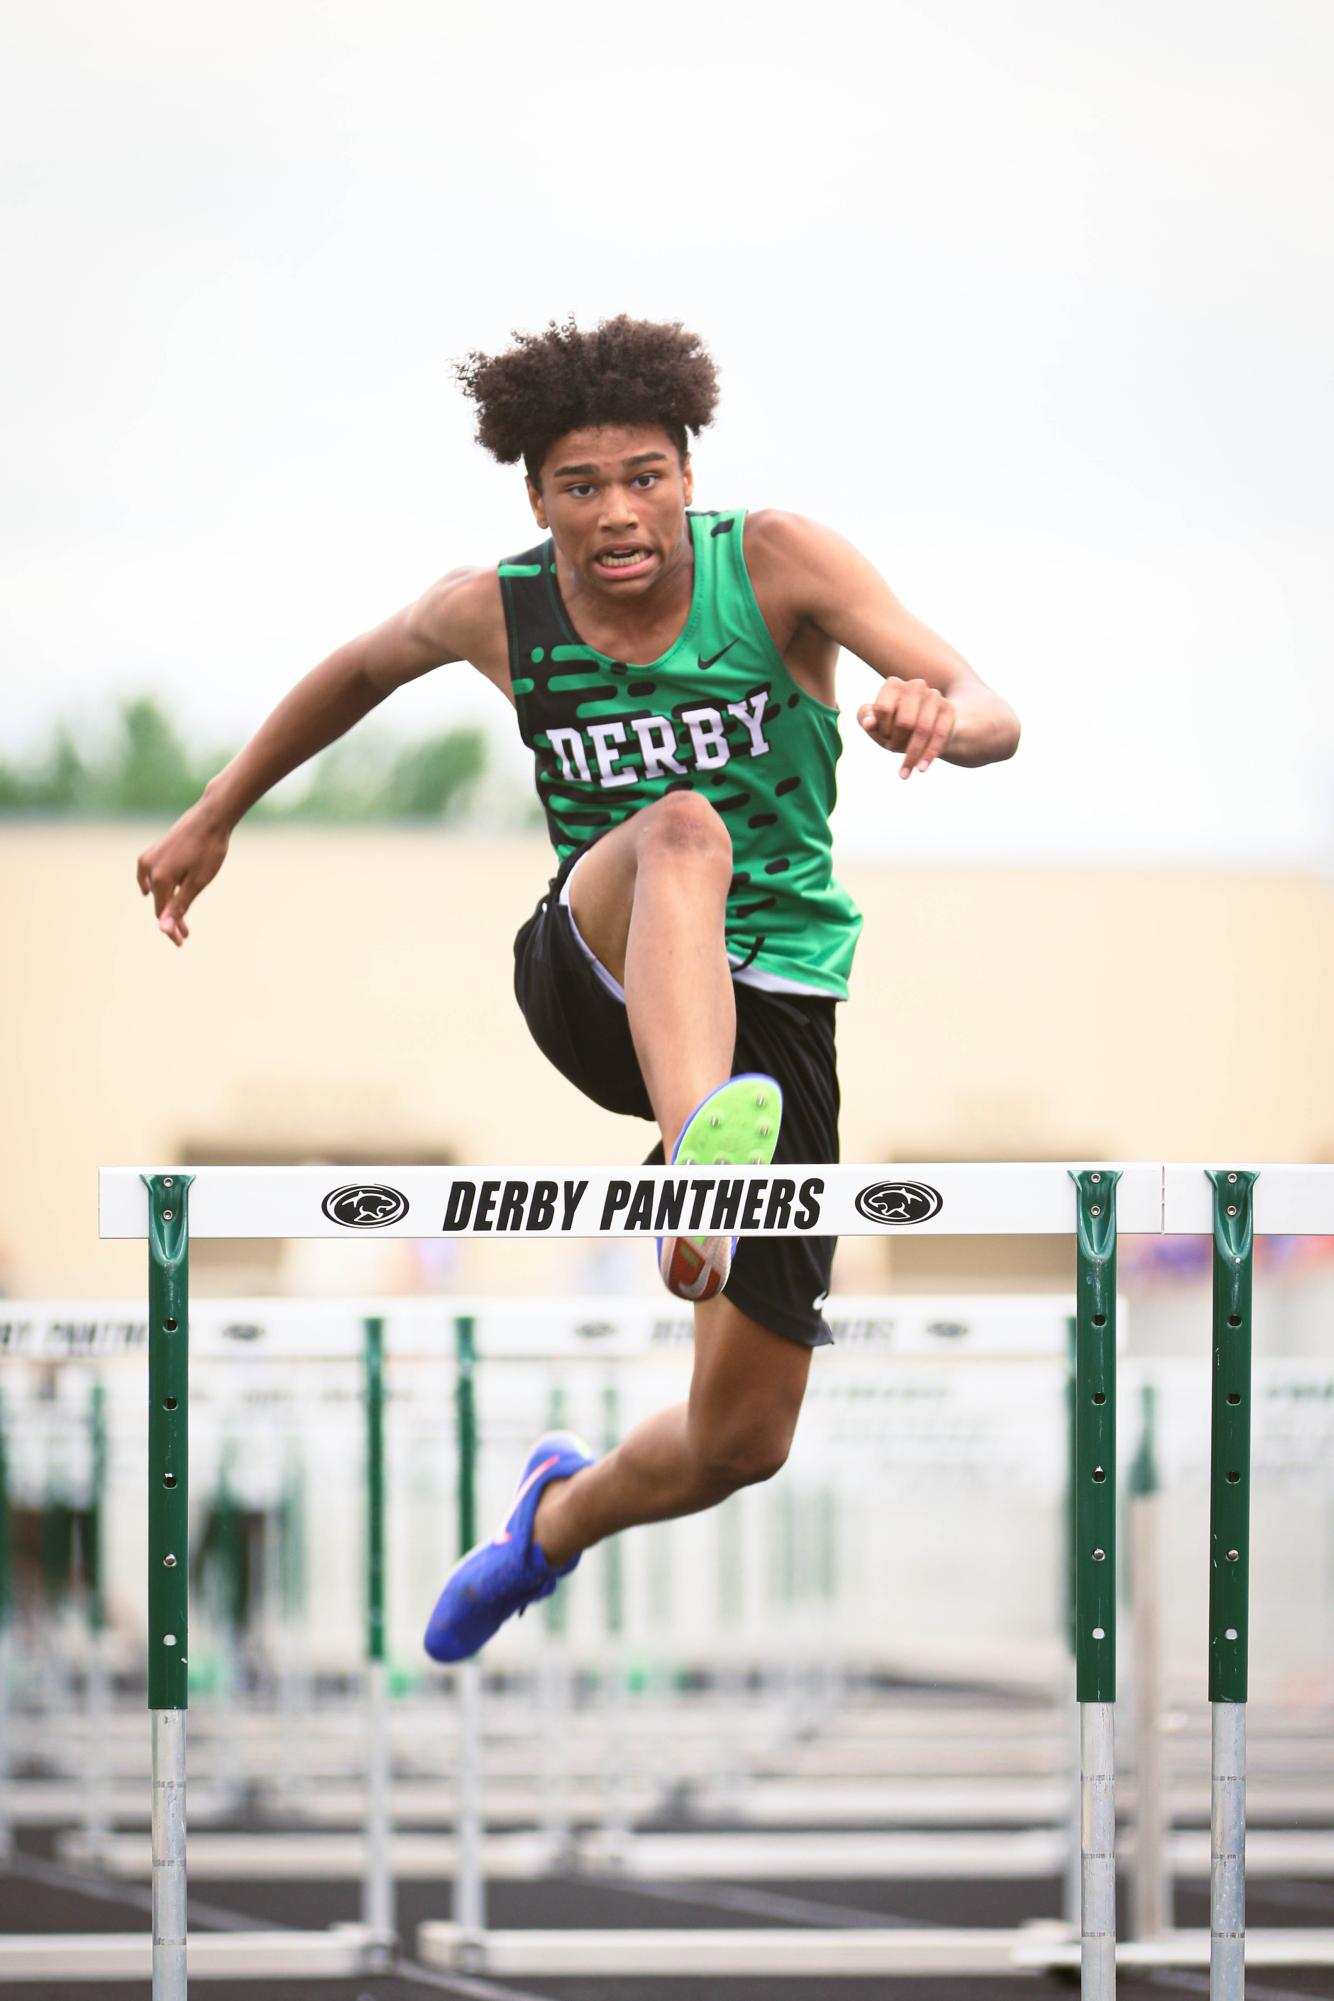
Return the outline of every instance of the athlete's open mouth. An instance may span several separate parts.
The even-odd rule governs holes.
[[[641,545],[614,545],[598,552],[594,559],[596,567],[608,573],[635,572],[651,560],[652,552]]]

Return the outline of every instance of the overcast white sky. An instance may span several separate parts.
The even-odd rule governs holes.
[[[1330,549],[1334,10],[1323,0],[1021,0],[683,1],[650,9],[384,0],[241,0],[221,9],[161,0],[9,0],[0,29],[3,268],[3,747],[33,744],[61,709],[96,718],[120,694],[156,688],[205,741],[241,737],[305,667],[459,561],[490,562],[531,539],[520,481],[479,452],[448,361],[571,310],[586,323],[616,311],[683,320],[708,340],[723,370],[720,418],[696,450],[700,505],[786,505],[840,527],[1022,713],[1026,739],[1013,764],[889,786],[890,760],[851,732],[838,830],[846,852],[1334,865],[1334,720]],[[394,697],[386,716],[405,731],[486,716],[526,784],[508,710],[461,667]],[[845,708],[872,682],[844,662]]]

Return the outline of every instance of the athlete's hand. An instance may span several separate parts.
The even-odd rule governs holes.
[[[875,700],[858,709],[858,722],[873,740],[893,753],[905,752],[899,775],[906,780],[914,771],[925,772],[948,744],[956,723],[956,707],[937,689],[923,679],[904,680],[897,677],[886,678]]]
[[[230,828],[203,798],[178,819],[168,833],[140,856],[137,865],[137,879],[142,895],[152,895],[159,929],[180,948],[189,936],[184,916],[195,898],[217,874],[228,852]]]

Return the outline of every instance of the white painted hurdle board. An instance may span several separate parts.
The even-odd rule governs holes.
[[[333,1167],[328,1166],[107,1169],[101,1173],[101,1236],[146,1237],[149,1205],[142,1174],[193,1176],[187,1201],[191,1236],[203,1238],[330,1238],[380,1235],[416,1238],[519,1236],[552,1238],[651,1237],[672,1229],[740,1235],[839,1236],[1071,1234],[1075,1228],[1076,1192],[1070,1176],[1086,1164],[1066,1163],[796,1166],[669,1169],[592,1166]],[[1162,1165],[1123,1164],[1116,1194],[1119,1227],[1130,1233],[1158,1233],[1162,1226]]]
[[[1024,1163],[860,1164],[687,1169],[580,1166],[165,1167],[103,1169],[100,1178],[100,1234],[107,1238],[144,1238],[149,1218],[145,1173],[192,1177],[188,1198],[190,1233],[200,1238],[511,1237],[577,1238],[652,1237],[674,1229],[760,1236],[1063,1235],[1074,1231],[1076,1206],[1071,1176],[1083,1170],[1120,1173],[1116,1194],[1118,1228],[1122,1234],[1196,1234],[1210,1231],[1213,1199],[1207,1164],[1028,1162]],[[1256,1234],[1334,1235],[1334,1165],[1222,1163],[1258,1175],[1252,1208]]]

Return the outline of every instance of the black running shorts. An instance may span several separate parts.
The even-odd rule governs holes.
[[[530,1032],[547,1059],[585,1095],[609,1111],[651,1119],[653,1115],[629,1031],[624,1004],[602,984],[581,945],[560,892],[576,857],[569,859],[515,939],[515,992]],[[756,1071],[775,1076],[784,1091],[784,1108],[774,1164],[837,1162],[839,1090],[836,1072],[834,998],[767,992],[744,982],[734,982],[738,1026],[731,1074]],[[739,1310],[782,1337],[811,1348],[833,1340],[822,1312],[829,1289],[834,1237],[741,1238],[726,1293]],[[661,1143],[645,1164],[662,1163]]]

